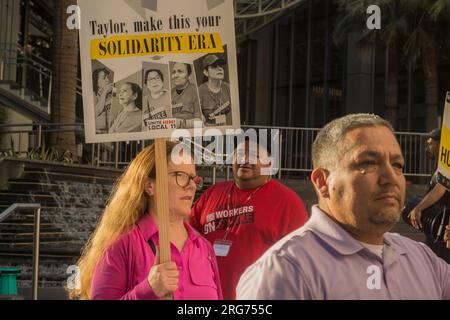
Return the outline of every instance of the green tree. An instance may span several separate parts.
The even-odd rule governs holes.
[[[419,62],[421,63],[425,86],[426,130],[430,130],[436,126],[439,95],[438,71],[439,53],[439,46],[438,41],[440,32],[448,29],[447,25],[450,20],[450,0],[371,0],[367,1],[349,0],[340,0],[336,27],[334,33],[335,42],[343,44],[351,28],[359,28],[361,35],[360,46],[374,45],[379,41],[384,44],[386,51],[386,83],[385,102],[386,112],[385,116],[395,127],[397,123],[398,103],[398,77],[402,59],[406,66],[411,62],[415,67]],[[366,9],[371,4],[378,5],[381,9],[382,26],[381,30],[368,30],[365,24],[367,17]]]
[[[430,130],[436,127],[437,123],[439,94],[438,68],[439,56],[439,47],[438,40],[441,32],[448,33],[448,23],[450,20],[450,0],[410,0],[404,8],[409,14],[409,34],[404,47],[404,51],[409,60],[416,64],[420,58],[424,77],[425,93],[426,123],[426,130]]]
[[[408,23],[407,16],[402,9],[407,0],[371,0],[367,1],[353,0],[342,0],[338,2],[338,13],[336,26],[333,35],[334,40],[338,45],[345,43],[349,32],[355,29],[359,30],[361,34],[358,44],[361,51],[365,49],[372,49],[378,43],[384,45],[386,50],[386,79],[385,102],[385,118],[391,122],[396,128],[398,120],[398,85],[399,73],[401,62],[401,54],[400,47],[408,29]],[[381,11],[381,30],[369,30],[366,25],[367,17],[368,19],[367,8],[371,5],[376,5],[380,7]]]

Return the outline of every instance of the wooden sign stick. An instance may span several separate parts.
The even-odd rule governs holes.
[[[166,139],[162,138],[155,139],[156,181],[156,204],[159,235],[159,259],[160,263],[163,263],[171,261],[170,250],[169,227],[168,186],[168,173],[167,164],[166,143]],[[169,300],[173,299],[172,294],[168,294],[163,299]]]

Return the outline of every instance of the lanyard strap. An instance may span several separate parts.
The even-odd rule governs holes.
[[[247,204],[252,198],[256,193],[258,191],[262,188],[268,183],[270,179],[268,179],[260,186],[253,191],[246,199],[243,203],[239,205],[241,207]],[[230,208],[231,194],[234,188],[234,182],[233,182],[229,191],[227,199],[227,206],[228,214],[230,214]],[[230,225],[228,225],[225,231],[224,237],[221,239],[225,241],[230,230],[232,226]],[[234,209],[235,209],[237,205],[237,202],[235,201],[233,210]]]
[[[154,243],[151,238],[148,240],[148,243],[154,255],[156,256],[156,248]]]

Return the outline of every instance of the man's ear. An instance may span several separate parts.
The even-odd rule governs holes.
[[[328,198],[330,197],[329,190],[328,182],[327,182],[329,175],[329,171],[323,168],[317,168],[312,171],[311,176],[311,180],[318,194],[323,198]]]
[[[203,73],[207,78],[209,76],[208,71],[205,69],[203,69]]]
[[[150,196],[154,196],[154,191],[155,183],[153,179],[148,178],[145,184],[145,192]]]

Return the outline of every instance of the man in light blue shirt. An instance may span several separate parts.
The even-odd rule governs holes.
[[[242,275],[237,288],[237,299],[450,299],[450,266],[424,245],[389,231],[399,219],[405,198],[405,179],[403,173],[404,159],[390,124],[378,116],[366,114],[353,114],[332,121],[320,131],[313,145],[313,170],[311,179],[319,199],[319,204],[313,207],[311,219],[302,227],[279,241]]]

